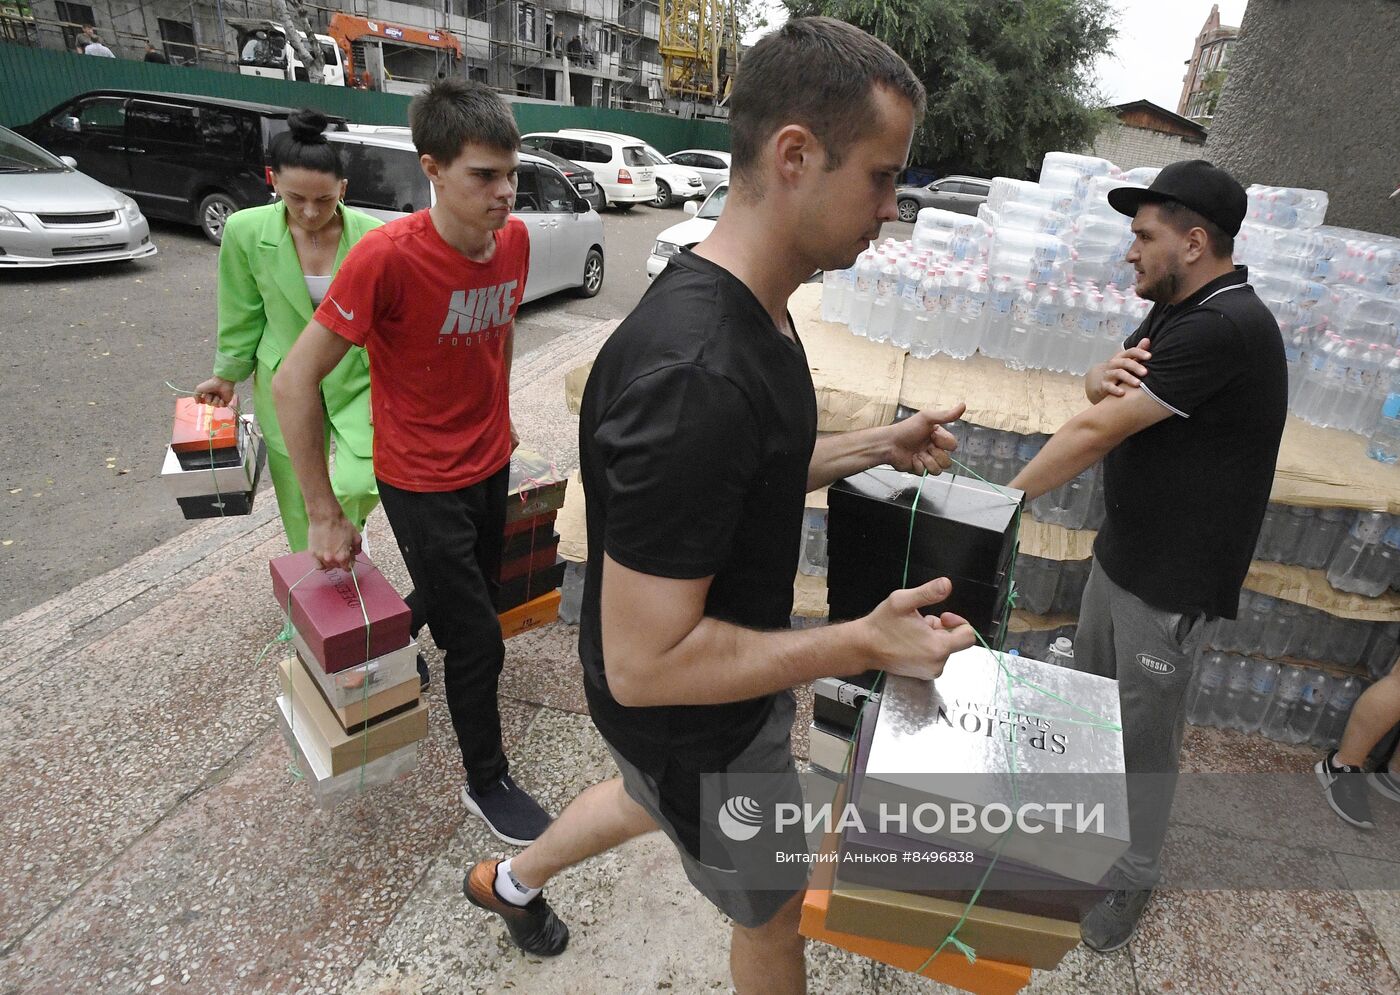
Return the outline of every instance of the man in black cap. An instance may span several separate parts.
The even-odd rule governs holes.
[[[1092,406],[1070,419],[1010,484],[1034,499],[1103,459],[1106,518],[1094,545],[1094,562],[1081,604],[1073,664],[1075,668],[1119,681],[1132,845],[1105,882],[1113,890],[1082,922],[1085,944],[1104,953],[1129,941],[1160,874],[1159,858],[1168,823],[1185,720],[1185,696],[1208,621],[1233,617],[1266,509],[1286,413],[1286,363],[1278,325],[1247,282],[1247,270],[1232,263],[1233,240],[1246,214],[1246,192],[1229,174],[1200,159],[1166,166],[1151,187],[1111,190],[1109,204],[1133,220],[1134,241],[1126,258],[1136,269],[1136,293],[1156,305],[1117,355],[1087,372],[1084,389]]]

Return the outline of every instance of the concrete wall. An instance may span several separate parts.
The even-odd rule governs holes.
[[[1140,167],[1161,167],[1180,160],[1203,158],[1203,146],[1198,143],[1188,142],[1178,136],[1146,129],[1132,127],[1116,122],[1099,133],[1088,153],[1107,159],[1125,170]]]
[[[1330,195],[1326,223],[1400,236],[1400,207],[1386,199],[1400,181],[1400,117],[1396,104],[1400,65],[1400,3],[1390,0],[1251,0],[1242,21],[1240,38],[1232,52],[1229,77],[1206,144],[1206,156],[1244,182],[1325,189]]]

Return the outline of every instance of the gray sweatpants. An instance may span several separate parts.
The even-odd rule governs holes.
[[[1095,558],[1081,603],[1073,660],[1075,669],[1118,680],[1128,792],[1131,847],[1111,871],[1109,883],[1115,887],[1152,888],[1160,878],[1160,855],[1168,825],[1175,788],[1185,720],[1186,693],[1207,626],[1202,615],[1188,616],[1152,607],[1110,580]]]

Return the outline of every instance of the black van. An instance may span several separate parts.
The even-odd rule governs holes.
[[[234,211],[270,202],[267,150],[272,136],[285,129],[291,108],[195,95],[121,90],[97,90],[81,94],[16,131],[56,155],[73,157],[80,171],[133,197],[146,216],[199,225],[210,240],[220,242],[225,219]],[[332,129],[344,130],[344,120],[332,117]]]

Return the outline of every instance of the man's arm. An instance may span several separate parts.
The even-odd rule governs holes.
[[[854,675],[873,668],[925,679],[938,677],[949,654],[975,644],[973,628],[957,615],[921,616],[918,608],[944,600],[952,589],[947,579],[937,579],[916,589],[893,592],[873,613],[861,619],[817,629],[770,632],[750,630],[704,616],[705,601],[712,578],[684,580],[657,577],[629,569],[604,554],[601,600],[603,654],[612,697],[625,706],[694,705],[740,701],[791,688],[821,677]]]
[[[942,425],[959,419],[965,410],[965,405],[961,404],[940,413],[925,409],[894,425],[851,432],[829,434],[818,439],[809,466],[807,490],[812,491],[876,465],[888,464],[906,472],[938,474],[952,464],[948,454],[956,449],[956,440]]]
[[[272,391],[283,436],[303,495],[309,520],[308,547],[323,568],[334,566],[348,569],[359,547],[358,533],[345,517],[331,486],[325,452],[324,413],[320,392],[321,381],[335,368],[351,347],[350,342],[313,319],[302,333],[272,379]]]
[[[515,321],[513,317],[505,331],[504,358],[504,367],[505,387],[508,398],[510,393],[511,374],[513,359],[513,348],[515,333]],[[509,430],[511,443],[512,454],[519,445],[519,437],[515,429],[512,416],[509,420]]]
[[[1141,378],[1146,377],[1149,370],[1143,365],[1151,358],[1149,338],[1142,338],[1136,347],[1120,352],[1106,362],[1094,365],[1085,376],[1085,395],[1092,405],[1111,395],[1122,397],[1129,388],[1141,387]]]
[[[1133,389],[1121,396],[1109,393],[1098,403],[1074,416],[1055,433],[1036,457],[1011,481],[1010,486],[1025,491],[1027,500],[1031,500],[1059,486],[1100,460],[1126,438],[1172,416],[1172,412],[1146,391]]]

